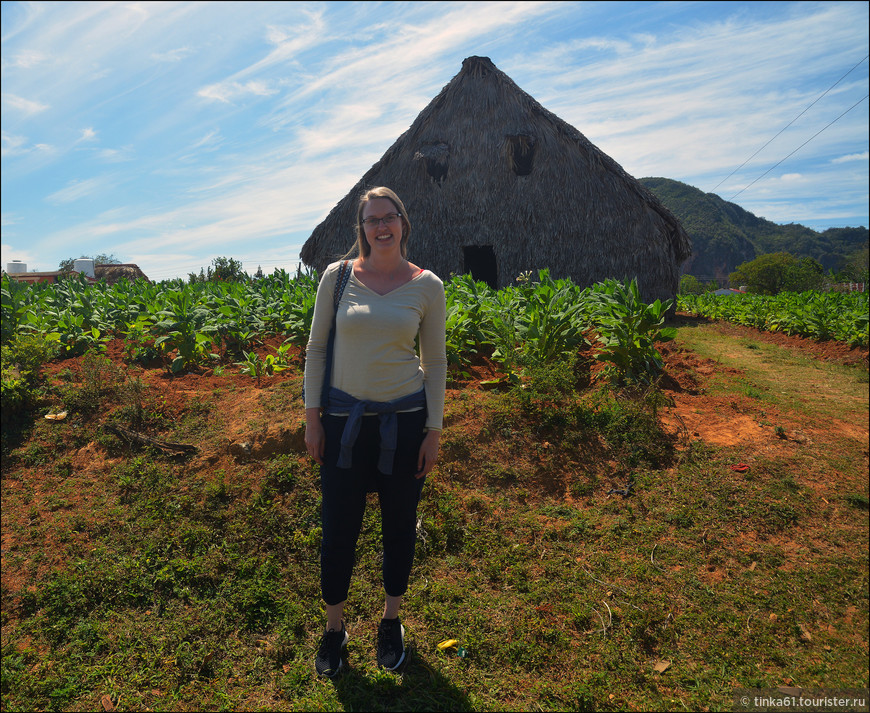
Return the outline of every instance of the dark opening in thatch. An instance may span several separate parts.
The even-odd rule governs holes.
[[[678,286],[680,265],[691,253],[689,238],[675,217],[644,187],[577,130],[541,106],[485,57],[468,57],[456,75],[312,233],[301,250],[302,262],[319,270],[346,253],[354,243],[356,209],[359,196],[370,187],[384,185],[396,191],[405,204],[414,227],[408,246],[408,258],[447,280],[451,273],[477,272],[501,287],[512,282],[523,272],[548,267],[553,277],[568,277],[585,286],[607,278],[636,279],[645,299],[674,297]]]
[[[525,176],[531,174],[534,163],[535,145],[536,143],[534,137],[526,135],[507,136],[506,146],[508,150],[509,166],[514,173],[519,176]]]
[[[463,246],[463,273],[472,275],[475,280],[484,282],[495,289],[498,285],[498,267],[492,245],[485,246]]]
[[[426,171],[436,184],[440,186],[446,177],[448,172],[449,160],[449,147],[447,143],[440,141],[430,144],[424,145],[414,154],[414,160],[423,161]]]

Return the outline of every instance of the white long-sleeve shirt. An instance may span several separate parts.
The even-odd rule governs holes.
[[[427,401],[427,428],[442,429],[447,367],[445,344],[446,305],[443,283],[436,275],[426,269],[407,282],[383,296],[363,285],[352,273],[340,300],[337,314],[331,385],[360,400],[377,401],[392,401],[425,389]],[[333,317],[333,297],[340,261],[327,266],[318,288],[310,337],[307,347],[304,379],[307,408],[319,408],[325,367],[327,344]],[[420,356],[415,352],[415,339],[419,333]]]

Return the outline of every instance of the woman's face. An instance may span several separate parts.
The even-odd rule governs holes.
[[[392,201],[387,198],[372,198],[364,207],[362,216],[365,238],[373,253],[388,253],[393,250],[400,251],[403,232],[403,222],[401,217],[396,217],[399,211]],[[390,218],[395,217],[392,223],[388,224],[382,220],[376,221],[372,219]],[[367,219],[371,219],[371,224],[367,223]]]

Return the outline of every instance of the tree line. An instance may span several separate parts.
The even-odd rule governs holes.
[[[220,256],[213,259],[211,264],[206,268],[202,268],[198,274],[193,272],[188,273],[187,283],[192,284],[206,282],[243,282],[263,278],[264,274],[260,266],[253,276],[245,272],[241,262],[231,257]],[[114,254],[99,254],[94,256],[82,256],[78,258],[67,258],[60,261],[58,270],[63,273],[72,273],[76,259],[92,259],[96,265],[117,265],[122,263]]]
[[[741,263],[729,276],[729,284],[734,288],[745,287],[748,292],[763,295],[775,295],[781,292],[800,292],[823,289],[826,284],[846,282],[868,282],[868,246],[854,254],[841,270],[826,270],[819,261],[811,257],[798,257],[787,252],[775,252],[761,255],[752,260]],[[680,294],[700,294],[718,289],[719,285],[715,282],[704,283],[693,275],[687,274],[682,276],[680,284]]]

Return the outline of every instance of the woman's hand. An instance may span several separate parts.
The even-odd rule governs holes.
[[[437,460],[441,434],[440,430],[433,430],[429,429],[421,445],[418,458],[418,471],[415,477],[419,479],[427,476],[434,466]]]
[[[305,443],[308,454],[315,460],[317,464],[323,465],[323,458],[325,451],[325,434],[320,417],[320,410],[317,408],[306,409],[306,418]]]

